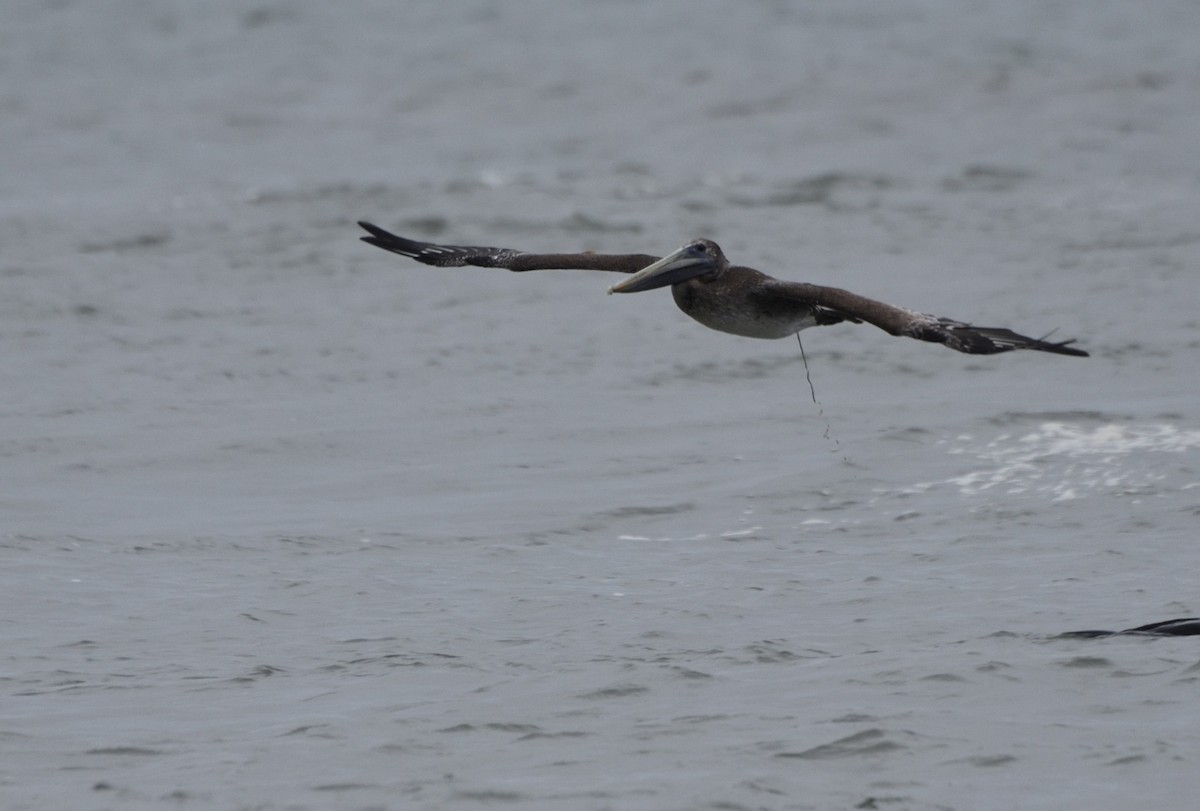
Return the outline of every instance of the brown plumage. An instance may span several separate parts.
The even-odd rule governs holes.
[[[557,269],[600,270],[632,275],[610,288],[609,292],[637,292],[670,285],[674,299],[682,311],[711,329],[748,337],[781,339],[808,327],[848,322],[872,324],[890,334],[939,343],[968,354],[993,354],[1023,349],[1086,357],[1089,353],[1071,346],[1073,340],[1053,342],[1021,335],[1007,328],[977,326],[890,305],[837,288],[775,279],[754,269],[731,265],[715,242],[702,239],[691,242],[664,258],[639,254],[537,254],[501,248],[438,245],[405,239],[367,222],[358,223],[370,234],[361,238],[364,242],[432,266],[469,266],[503,268],[514,271]]]

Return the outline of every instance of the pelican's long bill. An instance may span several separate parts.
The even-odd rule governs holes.
[[[681,248],[646,267],[624,280],[610,287],[608,293],[629,293],[649,290],[681,283],[700,275],[716,271],[716,259],[704,246],[693,243]]]

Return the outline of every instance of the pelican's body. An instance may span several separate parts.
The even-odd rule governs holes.
[[[370,233],[362,241],[433,266],[471,266],[504,268],[514,271],[553,269],[607,270],[632,275],[610,288],[609,293],[628,293],[670,286],[675,302],[684,313],[711,329],[747,337],[772,339],[787,337],[809,327],[843,322],[870,323],[893,335],[941,343],[958,351],[973,354],[991,354],[1023,349],[1086,357],[1085,351],[1069,346],[1073,341],[1051,342],[1024,336],[1005,328],[980,327],[883,303],[837,288],[779,280],[751,268],[730,265],[718,245],[706,239],[695,240],[663,258],[639,254],[535,254],[510,249],[438,245],[405,239],[365,222],[358,223]]]
[[[806,303],[800,299],[783,298],[772,294],[772,284],[780,282],[752,268],[730,267],[719,280],[705,281],[695,278],[671,286],[672,294],[678,308],[708,328],[745,337],[775,339],[788,337],[806,328],[856,319],[847,315]]]

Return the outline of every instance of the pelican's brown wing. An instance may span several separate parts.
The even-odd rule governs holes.
[[[359,221],[359,225],[370,235],[361,237],[362,241],[391,252],[406,256],[428,265],[444,267],[472,266],[502,268],[518,272],[522,271],[560,269],[598,270],[627,273],[634,273],[657,261],[659,257],[639,254],[606,254],[584,253],[562,254],[538,254],[503,248],[460,246],[448,246],[410,240],[391,233],[370,223]]]
[[[1022,335],[1006,328],[976,326],[962,322],[918,312],[877,301],[837,288],[772,279],[754,294],[767,302],[772,300],[802,302],[819,310],[823,309],[839,314],[846,320],[870,323],[893,335],[940,343],[961,352],[971,354],[994,354],[1020,349],[1035,350],[1065,355],[1087,357],[1087,352],[1070,346],[1075,340],[1052,342]]]

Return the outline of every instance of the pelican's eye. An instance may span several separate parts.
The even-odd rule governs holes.
[[[708,254],[709,252],[708,246],[702,243],[693,246],[693,250],[702,254]]]

